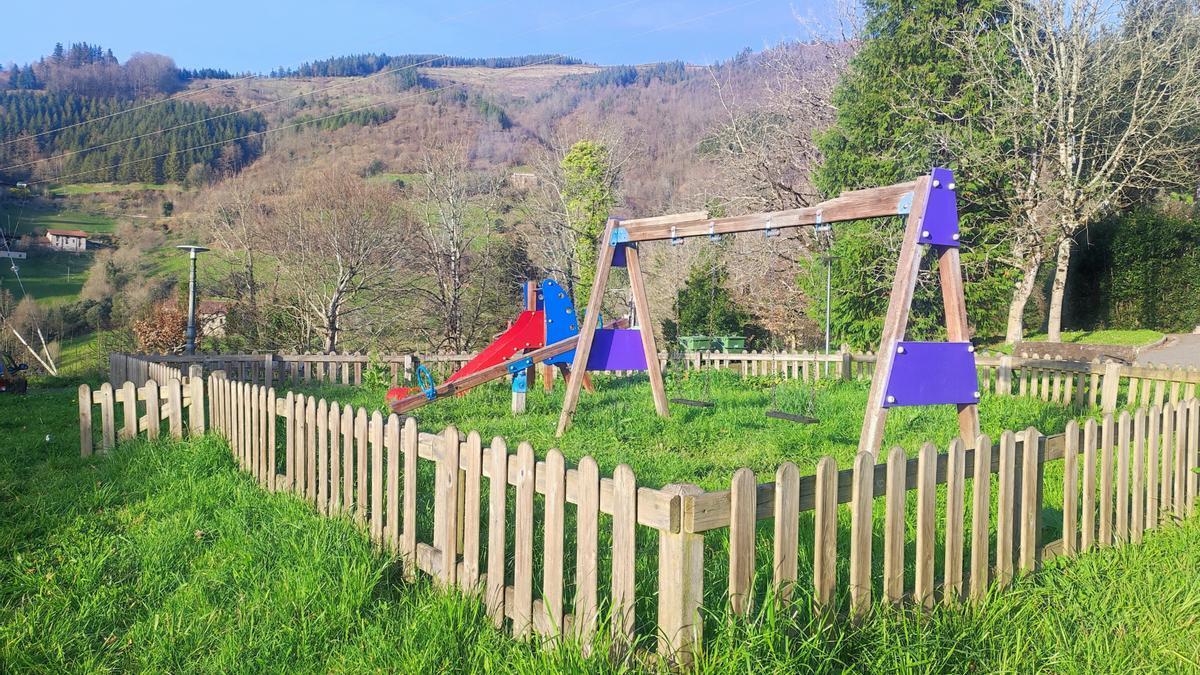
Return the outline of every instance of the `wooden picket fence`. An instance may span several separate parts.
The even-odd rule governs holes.
[[[976,358],[981,395],[1032,397],[1077,408],[1100,407],[1103,412],[1116,412],[1119,408],[1171,404],[1194,397],[1200,380],[1200,370],[1151,365],[1134,366],[1112,361],[1073,361],[1048,357],[1018,357],[996,354],[978,354]],[[161,382],[173,376],[182,377],[182,368],[199,364],[206,372],[223,371],[229,379],[268,386],[295,387],[313,383],[362,385],[364,371],[374,363],[385,370],[393,385],[413,381],[415,364],[430,366],[436,380],[444,379],[475,356],[469,352],[420,355],[308,354],[155,355],[114,353],[110,357],[110,382],[114,387],[127,380],[140,386],[152,377]],[[748,352],[737,354],[714,352],[660,353],[661,366],[694,371],[718,368],[748,377],[770,376],[812,382],[827,379],[856,379],[872,377],[875,364],[874,352],[853,353],[844,348],[835,353],[805,352]],[[553,372],[543,372],[543,377],[553,377]]]
[[[461,434],[452,426],[439,434],[419,433],[414,420],[348,406],[212,374],[201,379],[197,363],[187,379],[79,388],[82,454],[93,452],[93,408],[99,405],[102,448],[144,433],[148,437],[204,433],[206,425],[227,440],[237,464],[268,490],[295,493],[325,515],[354,518],[382,549],[396,556],[410,579],[424,573],[444,586],[480,594],[494,623],[519,639],[572,640],[589,649],[599,633],[606,632],[617,653],[653,651],[674,663],[689,663],[702,635],[702,617],[725,609],[704,605],[706,583],[726,586],[723,603],[740,616],[765,603],[805,603],[832,615],[864,616],[876,602],[931,604],[976,601],[1052,557],[1141,540],[1145,531],[1194,513],[1200,452],[1200,404],[1194,398],[1068,425],[1065,434],[1047,437],[1032,428],[966,443],[956,439],[943,454],[928,443],[912,458],[896,447],[881,462],[866,452],[841,471],[832,457],[820,459],[812,476],[785,462],[765,484],[748,468],[734,473],[728,490],[707,492],[693,485],[641,486],[626,464],[604,477],[590,456],[571,466],[557,449],[538,460],[528,442],[511,452],[502,437],[485,444],[478,433]],[[658,605],[654,618],[634,615],[639,596]],[[655,555],[646,545],[657,538],[657,571],[638,568],[638,560]],[[1061,499],[1046,499],[1047,472],[1061,487]],[[116,406],[120,406],[125,425],[116,427]],[[540,578],[533,574],[540,548]],[[917,492],[911,514],[908,492]]]

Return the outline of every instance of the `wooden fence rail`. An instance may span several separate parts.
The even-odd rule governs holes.
[[[702,607],[705,583],[725,584],[728,610],[743,616],[765,602],[812,602],[819,610],[862,618],[876,602],[918,604],[978,602],[992,585],[1004,586],[1052,556],[1073,556],[1093,548],[1140,542],[1145,531],[1191,514],[1195,509],[1200,448],[1200,405],[1194,397],[1069,426],[1064,434],[1046,437],[1034,429],[951,443],[944,454],[928,443],[913,457],[895,447],[879,465],[865,452],[841,471],[832,457],[820,459],[812,476],[785,462],[765,484],[748,468],[733,474],[728,490],[707,492],[693,485],[639,486],[631,468],[622,464],[605,477],[590,456],[571,467],[557,449],[538,460],[528,442],[511,451],[503,438],[485,439],[450,427],[439,434],[418,433],[415,420],[349,406],[213,374],[200,378],[200,364],[192,364],[189,377],[80,389],[81,451],[91,455],[97,431],[103,450],[138,436],[199,434],[207,428],[228,440],[235,463],[268,490],[294,493],[325,515],[353,517],[378,546],[396,556],[409,577],[424,573],[441,584],[480,594],[494,623],[522,639],[573,640],[589,648],[604,619],[616,650],[648,649],[656,639],[658,656],[685,665],[702,635],[701,615],[722,608]],[[645,530],[657,537],[657,570],[637,564],[647,556]],[[638,619],[634,610],[639,597],[654,596],[656,617]],[[1062,528],[1047,527],[1043,514],[1052,513]],[[711,578],[716,570],[727,570],[727,579]]]

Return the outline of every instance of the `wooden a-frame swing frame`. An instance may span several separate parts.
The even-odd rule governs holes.
[[[600,240],[596,273],[576,346],[556,433],[560,437],[570,425],[580,394],[604,296],[617,247],[623,247],[643,350],[657,415],[670,416],[638,250],[638,243],[667,240],[677,243],[686,238],[756,232],[772,237],[783,229],[893,216],[908,216],[890,295],[859,442],[859,451],[870,451],[879,456],[887,414],[884,399],[898,344],[904,337],[925,245],[932,246],[936,255],[946,319],[947,339],[952,342],[968,342],[969,332],[958,246],[921,243],[925,213],[935,181],[931,173],[906,183],[852,191],[810,207],[774,212],[710,219],[704,211],[623,221],[609,218]],[[980,431],[977,403],[957,404],[960,435],[970,448]]]

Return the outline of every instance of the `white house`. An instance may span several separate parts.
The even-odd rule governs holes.
[[[69,230],[51,229],[47,231],[47,237],[52,248],[72,252],[76,252],[85,251],[87,247],[87,233],[79,230]]]

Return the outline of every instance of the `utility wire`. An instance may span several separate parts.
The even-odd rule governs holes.
[[[27,167],[54,160],[59,160],[85,153],[205,123],[235,115],[256,110],[280,103],[372,80],[386,75],[427,65],[444,57],[435,56],[422,62],[386,69],[358,78],[351,78],[309,91],[258,104],[189,122],[85,148],[0,168],[0,173]],[[549,23],[514,34],[518,36],[541,31],[558,24],[583,19],[601,13],[617,9],[644,1],[645,0],[626,0],[622,2]],[[559,59],[557,55],[550,58],[518,67],[526,67],[543,64]],[[750,0],[756,2],[761,0]]]

